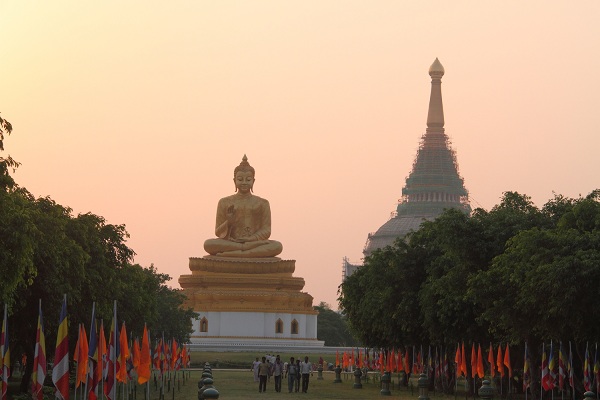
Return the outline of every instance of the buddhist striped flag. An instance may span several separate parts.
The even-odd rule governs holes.
[[[559,353],[558,364],[559,376],[558,374],[559,382],[559,387],[562,392],[565,388],[564,384],[567,373],[565,362],[565,356],[563,351],[562,342],[560,342],[559,345]]]
[[[10,357],[9,338],[8,331],[7,310],[7,306],[5,303],[4,312],[4,317],[2,326],[2,330],[0,340],[0,348],[1,358],[0,362],[2,378],[2,387],[1,396],[2,400],[5,400],[7,397],[8,379],[10,375]]]
[[[97,390],[99,381],[98,369],[101,369],[101,363],[99,363],[98,344],[98,338],[95,314],[95,303],[93,303],[93,307],[90,328],[90,334],[88,354],[88,371],[87,382],[88,398],[91,400],[96,400],[98,396]]]
[[[523,375],[523,390],[525,391],[530,387],[532,379],[531,372],[531,362],[527,345],[527,342],[525,342],[524,360]]]
[[[117,330],[115,326],[116,322],[116,301],[114,302],[113,317],[111,324],[107,358],[104,389],[104,393],[108,400],[116,400],[116,386],[117,364],[118,340],[116,334]]]
[[[54,362],[52,374],[52,381],[56,388],[55,394],[58,399],[67,400],[69,399],[69,357],[68,334],[67,305],[66,293],[64,297],[61,310],[54,358]]]
[[[41,298],[39,304],[39,314],[37,326],[35,350],[34,351],[34,364],[32,374],[33,374],[32,381],[32,395],[34,399],[43,400],[43,387],[47,372],[46,350],[45,345],[45,337],[43,325],[43,320],[41,304]]]
[[[588,345],[586,342],[586,349],[584,358],[584,362],[583,369],[584,379],[583,383],[584,385],[584,389],[587,391],[591,391],[592,385],[592,378],[590,369],[590,361]]]

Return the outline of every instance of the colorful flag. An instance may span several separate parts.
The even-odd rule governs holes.
[[[39,313],[36,336],[36,343],[34,353],[34,362],[32,374],[33,374],[32,381],[32,397],[37,400],[43,400],[43,387],[47,372],[46,350],[45,343],[45,337],[43,325],[43,320],[41,304],[41,299],[39,305]]]
[[[510,358],[509,346],[507,342],[506,346],[503,363],[507,367],[508,375],[509,378],[512,378],[512,368]]]
[[[556,381],[556,364],[553,352],[553,344],[551,340],[550,350],[549,351],[548,372],[548,385],[549,389],[547,390],[551,390],[554,389]]]
[[[2,326],[2,330],[0,340],[0,372],[2,376],[2,385],[1,396],[2,400],[5,400],[7,397],[8,379],[10,376],[10,357],[9,336],[8,331],[7,310],[7,306],[5,303],[4,312],[4,317]]]
[[[594,378],[596,383],[596,393],[599,393],[600,387],[600,361],[598,358],[598,345],[596,342],[595,354],[593,370],[594,374]]]
[[[116,322],[116,301],[115,303],[113,313],[113,318],[111,323],[110,334],[107,353],[106,371],[104,387],[104,393],[108,400],[116,400],[116,390],[117,360],[118,355],[117,351],[118,341],[116,334],[117,330],[115,326]]]
[[[524,360],[523,375],[523,389],[525,393],[528,387],[530,387],[532,379],[531,372],[531,362],[527,345],[527,342],[525,342]]]
[[[55,394],[58,399],[67,400],[69,399],[69,357],[68,334],[67,305],[66,294],[64,297],[60,314],[59,325],[56,344],[52,374],[52,381],[56,388]]]
[[[483,360],[481,345],[479,343],[478,347],[477,358],[477,372],[479,379],[483,379],[485,375],[484,371]]]
[[[97,372],[98,382],[103,382],[107,377],[108,371],[107,362],[108,364],[107,347],[104,331],[103,319],[101,323],[99,330],[98,349],[98,353],[99,367],[97,368]]]
[[[149,381],[151,374],[151,370],[150,363],[151,365],[150,354],[150,347],[146,325],[145,324],[144,328],[141,347],[140,362],[138,369],[138,383],[143,384]]]
[[[563,350],[562,343],[561,341],[559,344],[559,350],[558,369],[559,375],[558,373],[559,388],[562,392],[565,388],[564,384],[567,374],[565,362],[566,361]]]
[[[569,377],[569,383],[571,387],[572,390],[575,390],[574,385],[574,380],[573,361],[573,357],[571,345],[571,343],[569,340],[569,356],[567,368]]]
[[[584,389],[587,391],[591,391],[592,387],[592,380],[590,368],[590,361],[589,354],[588,345],[586,342],[586,349],[584,359],[583,371],[584,375],[584,379],[583,383],[584,385]]]
[[[90,333],[88,355],[88,371],[87,382],[88,398],[91,400],[96,400],[98,396],[97,391],[99,380],[98,370],[100,363],[99,365],[98,342],[98,337],[95,316],[95,302],[93,306],[90,328]]]
[[[490,341],[490,346],[489,348],[487,360],[490,365],[490,374],[492,378],[495,376],[495,367],[493,349],[492,343]]]

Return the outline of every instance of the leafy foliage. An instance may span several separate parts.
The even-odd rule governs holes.
[[[585,198],[571,199],[557,195],[539,210],[528,196],[506,191],[501,202],[490,211],[476,209],[470,217],[457,210],[448,210],[434,221],[423,223],[420,230],[384,249],[380,249],[365,259],[364,265],[340,286],[340,304],[357,336],[367,346],[388,348],[423,343],[450,345],[463,340],[521,343],[525,340],[534,345],[550,339],[574,340],[580,343],[600,337],[600,327],[590,323],[600,316],[597,300],[600,296],[600,191],[596,190]]]
[[[318,311],[317,326],[318,340],[324,341],[326,346],[332,346],[351,347],[356,345],[357,341],[352,335],[350,331],[345,317],[337,312],[333,311],[327,303],[323,302],[313,308]]]

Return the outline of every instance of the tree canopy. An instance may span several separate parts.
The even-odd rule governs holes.
[[[89,327],[94,302],[97,319],[103,319],[107,330],[113,317],[113,303],[117,302],[117,326],[126,321],[127,332],[140,337],[145,323],[153,334],[175,339],[180,343],[187,342],[192,331],[193,310],[183,308],[184,296],[180,290],[167,287],[170,276],[156,272],[155,266],[145,267],[133,263],[135,252],[126,244],[129,236],[124,225],[109,224],[103,217],[90,213],[74,215],[70,208],[57,203],[49,197],[37,198],[14,182],[8,170],[19,165],[9,158],[0,158],[0,277],[0,301],[9,308],[10,345],[13,358],[25,352],[32,359],[40,301],[42,306],[47,344],[55,343],[62,299],[66,293],[70,327],[69,341],[72,352],[77,340],[77,329],[72,329],[81,323]],[[13,127],[5,120],[0,118],[0,151],[5,133],[10,133]],[[23,381],[27,382],[31,368],[30,364]],[[53,353],[48,352],[50,360]]]
[[[340,285],[339,302],[354,332],[365,345],[387,348],[423,343],[451,345],[463,340],[482,342],[539,343],[553,339],[572,340],[580,343],[597,340],[600,336],[600,327],[590,322],[600,317],[597,301],[600,296],[600,189],[585,197],[572,199],[558,195],[538,209],[528,196],[506,191],[501,202],[489,211],[477,208],[470,217],[457,210],[450,209],[433,221],[424,222],[419,230],[366,258],[363,266]]]

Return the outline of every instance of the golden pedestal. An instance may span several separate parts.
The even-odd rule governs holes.
[[[277,312],[295,314],[306,314],[315,315],[319,313],[312,308],[313,297],[307,293],[301,291],[305,284],[304,278],[292,276],[295,269],[295,260],[282,260],[276,257],[262,258],[239,258],[206,256],[202,258],[190,258],[189,265],[192,275],[180,275],[179,283],[187,297],[186,306],[190,307],[196,311],[255,312]]]

